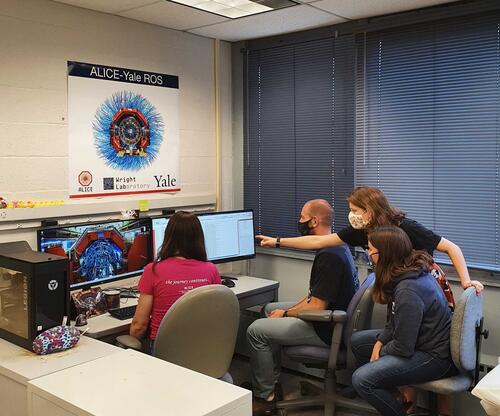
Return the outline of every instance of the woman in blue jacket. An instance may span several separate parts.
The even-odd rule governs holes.
[[[405,406],[398,391],[398,387],[434,380],[449,376],[456,371],[451,358],[449,342],[451,319],[451,313],[442,290],[434,278],[428,271],[433,262],[432,257],[426,252],[413,250],[411,241],[405,232],[400,227],[381,227],[368,234],[368,250],[375,267],[376,278],[373,297],[375,302],[388,305],[389,319],[384,330],[361,331],[352,335],[352,348],[360,366],[353,375],[352,383],[358,394],[370,403],[384,416],[406,415]]]

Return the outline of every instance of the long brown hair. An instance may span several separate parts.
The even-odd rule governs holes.
[[[375,273],[376,277],[373,295],[374,302],[385,304],[391,301],[396,280],[404,273],[422,270],[429,271],[433,263],[433,259],[427,252],[421,251],[413,250],[411,241],[408,236],[401,228],[394,226],[376,228],[368,234],[368,239],[371,244],[377,251],[379,256],[375,268]]]
[[[189,259],[193,259],[201,261],[207,261],[203,230],[199,220],[195,214],[178,210],[169,220],[164,235],[164,239],[156,260],[152,267],[154,272],[157,263],[170,257],[180,256]]]
[[[370,223],[367,228],[371,229],[376,227],[394,225],[398,226],[405,217],[405,213],[391,205],[383,192],[379,189],[367,186],[358,186],[351,192],[347,198],[348,202],[370,213],[371,215]]]

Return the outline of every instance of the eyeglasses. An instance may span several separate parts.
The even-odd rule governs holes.
[[[378,258],[376,261],[373,257],[375,254],[379,254],[379,252],[374,252],[372,253],[367,253],[369,254],[368,258],[369,256],[369,262],[370,266],[371,266],[375,267],[373,266],[378,262]]]

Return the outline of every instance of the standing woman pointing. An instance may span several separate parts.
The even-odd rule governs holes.
[[[483,290],[483,286],[479,281],[471,280],[462,251],[458,245],[426,228],[416,221],[406,218],[405,213],[391,205],[382,191],[376,188],[365,186],[355,187],[348,197],[349,209],[349,221],[350,225],[336,233],[325,235],[306,236],[291,238],[272,237],[261,235],[256,236],[261,242],[261,247],[279,247],[316,250],[326,247],[345,244],[367,248],[368,244],[368,233],[378,227],[385,226],[396,226],[402,229],[408,235],[414,250],[424,250],[433,255],[434,250],[445,253],[448,255],[457,272],[464,289],[473,286],[478,294]]]

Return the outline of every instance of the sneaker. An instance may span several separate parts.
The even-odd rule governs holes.
[[[253,397],[252,400],[252,416],[266,416],[275,414],[276,409],[276,402],[275,397],[271,402],[261,398]]]

